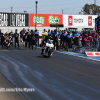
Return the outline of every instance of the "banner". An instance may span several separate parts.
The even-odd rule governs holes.
[[[100,57],[100,52],[86,52],[86,53],[87,56],[91,56]]]
[[[68,26],[72,26],[73,24],[73,16],[68,16]]]
[[[76,26],[75,27],[83,26],[87,27],[88,26],[93,26],[94,28],[95,24],[95,18],[97,18],[97,15],[89,15],[91,16],[87,15],[63,15],[63,23],[65,27],[68,26],[74,26],[72,27]]]
[[[88,16],[88,26],[92,26],[92,16]]]
[[[0,13],[0,27],[10,26],[13,27],[22,27],[29,26],[29,14],[19,13]]]
[[[37,27],[50,27],[50,24],[63,24],[63,15],[55,14],[51,15],[53,14],[37,14],[37,16],[36,18],[36,14],[29,14],[29,26],[32,27],[33,26],[34,28],[35,24],[36,24]],[[36,23],[37,22],[37,25]]]

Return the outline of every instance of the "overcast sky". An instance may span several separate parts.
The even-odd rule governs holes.
[[[62,14],[62,10],[63,8],[63,13],[66,14],[79,14],[79,13],[82,9],[82,8],[86,3],[91,4],[95,3],[94,2],[94,0],[38,0],[37,8],[37,12],[40,14]],[[1,1],[0,12],[11,12],[11,5],[13,8],[13,12],[22,13],[25,11],[23,10],[27,10],[29,14],[30,13],[34,13],[36,12],[36,8],[34,7],[36,7],[36,3],[34,2],[37,0],[3,0]],[[99,6],[100,0],[97,0],[97,3]]]

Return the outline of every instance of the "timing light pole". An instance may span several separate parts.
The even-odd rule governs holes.
[[[37,21],[37,5],[38,1],[34,2],[36,3],[36,16],[35,25],[35,29],[36,31]]]

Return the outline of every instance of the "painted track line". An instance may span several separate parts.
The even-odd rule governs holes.
[[[100,58],[87,57],[84,56],[84,54],[72,52],[63,51],[59,50],[53,50],[56,52],[69,55],[82,58],[91,60],[96,61],[100,61]],[[38,47],[36,48],[42,49],[42,47]]]
[[[100,58],[96,58],[88,57],[84,57],[84,54],[77,53],[71,52],[69,52],[56,50],[54,51],[56,52],[69,55],[78,57],[87,59],[95,61],[100,61]]]

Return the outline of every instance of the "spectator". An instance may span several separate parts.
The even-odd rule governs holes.
[[[0,41],[3,48],[4,35],[1,31],[1,28],[0,31]]]
[[[72,47],[71,45],[72,37],[72,33],[71,35],[70,30],[67,35],[67,39],[68,47],[71,48]]]
[[[92,39],[93,45],[96,49],[98,40],[98,35],[96,31],[94,31],[93,35],[92,33]]]
[[[62,49],[64,48],[64,43],[66,43],[67,36],[68,32],[67,34],[66,30],[64,30],[63,38],[63,42]]]
[[[7,37],[4,41],[4,46],[7,47],[7,50],[10,45],[9,37]]]
[[[25,39],[26,29],[24,29],[22,35],[24,44],[22,45],[25,46]]]
[[[77,30],[74,35],[75,39],[74,40],[75,45],[78,46],[78,39],[80,35],[81,34],[78,34]]]
[[[19,33],[18,33],[16,28],[14,35],[15,41],[15,49],[16,47],[16,42],[17,44],[19,49]]]
[[[51,36],[51,33],[49,28],[48,32],[48,36]]]
[[[57,31],[56,29],[53,34],[53,38],[54,42],[53,40],[54,48],[56,47],[57,50],[58,48],[58,40],[60,35],[59,34]]]
[[[37,38],[37,44],[39,44],[39,31],[36,29],[34,33],[35,35],[36,40]]]

